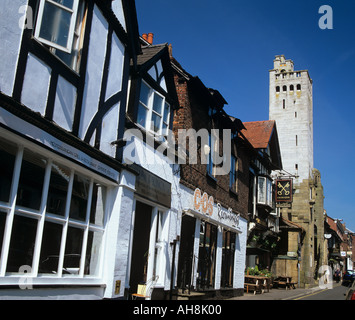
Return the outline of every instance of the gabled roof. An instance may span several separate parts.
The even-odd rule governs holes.
[[[166,44],[153,45],[147,46],[142,48],[142,54],[137,56],[137,64],[140,68],[140,70],[150,68],[164,53],[164,49],[168,54],[168,44],[164,43]]]
[[[246,137],[253,146],[254,148],[259,149],[265,149],[268,147],[274,128],[275,124],[275,120],[267,120],[269,121],[265,121],[245,122],[243,123],[246,129],[247,130],[243,132],[245,137]]]
[[[251,144],[255,149],[265,149],[270,148],[271,166],[273,170],[278,170],[282,169],[281,153],[278,138],[276,126],[276,122],[273,120],[267,120],[265,121],[245,122],[243,123],[246,129],[243,133],[245,137]]]

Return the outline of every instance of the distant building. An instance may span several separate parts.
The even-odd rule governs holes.
[[[324,246],[320,245],[324,238],[323,219],[323,189],[321,184],[319,171],[314,169],[313,158],[313,82],[307,70],[294,71],[294,62],[285,58],[282,54],[275,57],[273,69],[269,71],[270,78],[269,87],[269,118],[276,121],[278,130],[283,167],[283,171],[276,171],[275,175],[279,177],[288,177],[293,179],[293,201],[288,208],[280,208],[282,218],[295,223],[304,230],[304,237],[298,237],[299,244],[289,248],[289,258],[299,260],[300,269],[299,273],[301,286],[310,286],[315,285],[318,277],[318,269],[324,261]],[[295,255],[294,251],[301,244],[301,252]]]

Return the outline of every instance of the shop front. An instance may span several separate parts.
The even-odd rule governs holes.
[[[171,269],[167,264],[169,252],[169,214],[171,206],[171,184],[148,170],[138,165],[132,167],[139,173],[136,179],[135,192],[135,202],[134,211],[132,219],[132,234],[130,247],[129,288],[130,295],[136,293],[139,285],[144,285],[150,287],[152,292],[147,295],[148,299],[164,299],[166,294],[166,282],[169,272],[166,272],[166,268]],[[154,297],[148,295],[153,292],[154,287]]]
[[[208,291],[243,290],[244,280],[245,255],[246,241],[246,231],[247,221],[233,212],[232,208],[225,208],[219,203],[215,203],[214,198],[206,193],[197,188],[192,194],[188,189],[182,188],[181,192],[185,191],[190,194],[184,198],[186,207],[183,211],[181,230],[179,260],[177,278],[177,285],[181,294],[188,294],[193,291],[204,292]]]
[[[119,283],[124,280],[107,271],[115,267],[115,261],[109,258],[116,254],[117,228],[112,228],[118,219],[118,214],[121,203],[119,181],[124,174],[116,168],[105,163],[101,160],[59,138],[54,133],[50,133],[0,108],[0,273],[0,289],[2,298],[42,298],[55,297],[63,299],[71,299],[79,294],[82,299],[101,299],[105,297],[111,298],[120,294],[119,287],[115,289],[116,279]]]

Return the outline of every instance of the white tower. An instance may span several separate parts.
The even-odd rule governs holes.
[[[270,78],[269,87],[269,119],[276,121],[283,165],[283,169],[289,173],[299,177],[294,183],[300,183],[305,179],[312,177],[313,161],[313,109],[312,86],[312,81],[307,70],[294,71],[294,65],[292,60],[286,60],[283,54],[275,57],[273,69],[269,71]]]

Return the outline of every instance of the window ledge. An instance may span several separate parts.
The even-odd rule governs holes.
[[[217,184],[217,180],[216,177],[215,177],[208,172],[207,171],[206,175],[209,180],[215,184]]]

